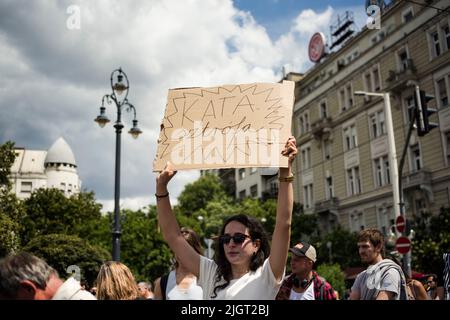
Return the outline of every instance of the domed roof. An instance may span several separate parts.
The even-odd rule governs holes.
[[[45,163],[62,163],[71,164],[76,166],[75,158],[72,150],[65,140],[61,136],[50,148],[47,153],[46,160],[45,158]]]

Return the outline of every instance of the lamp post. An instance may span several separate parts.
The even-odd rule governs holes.
[[[400,201],[400,192],[399,187],[397,182],[399,177],[398,172],[397,161],[397,157],[394,133],[393,126],[392,114],[390,100],[390,96],[389,92],[379,93],[360,91],[353,92],[357,95],[376,96],[383,97],[384,101],[384,109],[386,124],[387,135],[389,151],[389,161],[391,165],[390,170],[392,174],[393,198],[393,203],[395,218],[401,214]]]
[[[110,80],[112,93],[104,95],[102,99],[102,104],[100,108],[100,113],[94,121],[98,123],[102,128],[110,121],[105,114],[105,101],[109,104],[115,103],[114,104],[117,110],[117,118],[114,126],[116,134],[115,168],[114,210],[114,222],[112,234],[112,239],[113,249],[112,253],[114,261],[120,261],[120,238],[121,234],[120,223],[120,209],[119,205],[120,199],[120,168],[121,146],[121,133],[124,126],[121,121],[122,109],[126,107],[127,112],[133,111],[134,117],[132,122],[133,126],[128,132],[136,139],[142,132],[137,125],[138,121],[136,118],[136,109],[127,99],[129,88],[129,82],[126,73],[120,68],[115,70],[111,73]]]

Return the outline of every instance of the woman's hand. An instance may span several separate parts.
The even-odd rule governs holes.
[[[288,157],[288,168],[280,168],[280,177],[285,177],[291,175],[292,173],[291,168],[292,170],[292,164],[298,152],[296,144],[296,140],[294,136],[290,136],[287,141],[283,150],[282,150],[281,154]]]
[[[288,156],[288,161],[290,165],[292,164],[298,152],[296,144],[296,140],[294,136],[290,136],[288,139],[282,152],[281,151],[282,155]]]
[[[157,194],[163,194],[167,192],[167,186],[169,182],[177,172],[178,171],[174,171],[173,166],[171,162],[167,162],[165,168],[160,173],[156,179],[156,190]]]

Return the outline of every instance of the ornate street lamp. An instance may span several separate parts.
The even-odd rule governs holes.
[[[117,111],[117,118],[114,126],[116,134],[115,170],[115,182],[114,205],[114,224],[112,233],[113,249],[112,255],[114,261],[120,261],[120,238],[121,234],[120,223],[120,209],[119,205],[120,199],[120,167],[121,145],[121,133],[124,126],[121,121],[122,110],[125,106],[127,112],[133,111],[134,117],[132,122],[133,126],[128,132],[136,139],[142,132],[138,127],[138,121],[136,118],[136,109],[127,99],[129,88],[129,83],[127,75],[120,68],[113,71],[110,78],[112,93],[104,95],[102,99],[102,104],[100,108],[100,113],[94,121],[98,123],[100,127],[104,127],[110,121],[105,114],[105,101],[109,104],[115,103]]]

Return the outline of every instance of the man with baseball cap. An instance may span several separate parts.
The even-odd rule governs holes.
[[[315,247],[305,242],[300,242],[288,250],[291,252],[291,265],[292,273],[284,279],[280,289],[276,298],[278,300],[336,300],[336,293],[328,282],[324,278],[319,276],[313,269],[314,264],[317,260]]]

